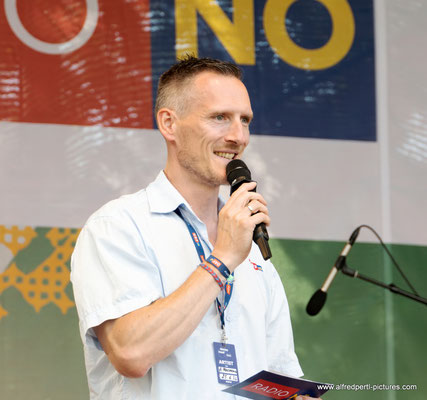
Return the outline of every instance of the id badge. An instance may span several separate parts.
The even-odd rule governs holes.
[[[239,383],[239,379],[235,347],[233,344],[226,344],[222,343],[214,342],[214,351],[216,366],[217,373],[218,383],[222,384],[231,385]]]

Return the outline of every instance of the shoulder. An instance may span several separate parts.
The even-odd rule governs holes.
[[[142,233],[148,224],[150,214],[146,199],[145,189],[133,194],[122,196],[105,204],[96,211],[89,217],[79,235],[74,252],[74,257],[84,250],[104,248],[112,248],[116,246],[132,246],[136,249],[140,248],[142,243]]]
[[[99,219],[109,219],[107,218],[116,219],[131,219],[135,218],[137,214],[143,213],[149,211],[146,192],[146,188],[135,193],[124,195],[105,204],[93,213],[89,218],[86,224],[89,224]]]

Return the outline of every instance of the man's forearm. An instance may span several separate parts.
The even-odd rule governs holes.
[[[189,278],[178,289],[168,296],[160,299],[145,307],[141,308],[114,320],[107,321],[95,328],[95,332],[110,360],[119,373],[129,377],[139,377],[144,376],[151,366],[165,358],[170,354],[188,338],[195,329],[219,293],[220,288],[211,276],[201,268],[197,268]]]

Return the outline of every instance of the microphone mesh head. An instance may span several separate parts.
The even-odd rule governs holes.
[[[306,307],[306,312],[311,316],[317,315],[323,306],[326,301],[327,295],[327,293],[319,289],[314,293]]]
[[[226,167],[227,181],[231,184],[236,179],[240,177],[243,177],[249,181],[251,180],[251,174],[247,166],[242,160],[238,159],[234,159],[229,162]]]

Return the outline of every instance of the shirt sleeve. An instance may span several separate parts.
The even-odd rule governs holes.
[[[94,336],[93,328],[107,320],[114,319],[151,303],[162,296],[162,288],[159,270],[154,261],[154,257],[146,246],[139,231],[130,219],[106,216],[91,218],[80,233],[71,261],[71,279],[73,286],[75,300],[80,322],[80,333],[84,342]]]
[[[294,343],[289,308],[285,292],[280,277],[274,267],[272,269],[272,278],[270,282],[270,297],[271,301],[269,307],[267,326],[267,348],[268,366],[269,370],[275,371],[296,377],[301,377],[303,373],[299,364],[297,356],[294,349]]]

